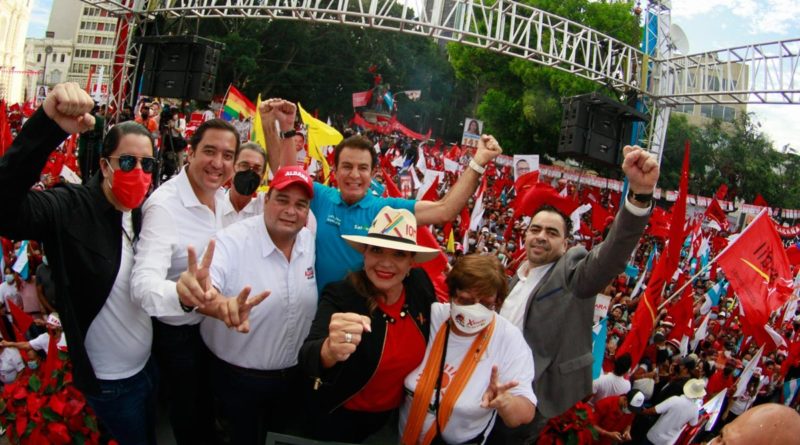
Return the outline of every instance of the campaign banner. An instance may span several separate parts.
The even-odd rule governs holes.
[[[473,118],[466,118],[464,124],[464,128],[462,136],[462,141],[461,145],[467,147],[477,147],[483,128],[483,121]]]
[[[597,323],[600,319],[605,318],[609,310],[611,299],[611,297],[603,294],[597,294],[594,309],[594,323]]]
[[[516,155],[516,153],[513,157],[514,173],[514,179],[515,181],[524,175],[530,172],[539,170],[539,155]]]

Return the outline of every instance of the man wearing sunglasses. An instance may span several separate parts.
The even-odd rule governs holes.
[[[0,220],[0,234],[16,239],[43,240],[56,289],[56,304],[69,347],[75,386],[83,392],[100,420],[120,444],[155,442],[155,366],[149,358],[152,336],[150,315],[141,301],[131,300],[129,281],[133,260],[133,245],[141,219],[140,205],[150,184],[153,167],[153,144],[149,132],[139,124],[126,122],[111,129],[103,142],[100,169],[85,185],[61,185],[45,191],[30,191],[49,155],[68,135],[93,129],[95,119],[89,114],[94,102],[76,83],[57,85],[23,128],[0,163],[0,197],[7,213]],[[177,303],[171,311],[181,313]]]

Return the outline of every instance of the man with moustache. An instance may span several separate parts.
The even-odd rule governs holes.
[[[659,175],[659,165],[655,158],[638,147],[625,146],[622,168],[628,180],[630,192],[621,208],[604,242],[598,245],[589,252],[583,246],[568,247],[568,237],[571,232],[571,222],[568,216],[549,206],[545,206],[535,211],[525,237],[526,260],[512,279],[509,294],[500,313],[521,329],[533,352],[536,371],[534,390],[539,402],[534,420],[528,425],[512,430],[496,425],[489,443],[532,443],[549,419],[558,416],[592,392],[592,338],[591,333],[595,297],[611,280],[624,271],[626,261],[635,248],[646,226],[652,206],[652,194]]]

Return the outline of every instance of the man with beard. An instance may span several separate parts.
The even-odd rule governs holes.
[[[490,443],[528,443],[535,440],[550,418],[558,416],[592,392],[592,326],[595,298],[615,277],[624,271],[626,263],[642,234],[647,223],[652,205],[652,194],[659,175],[659,165],[654,157],[640,148],[625,146],[622,168],[628,180],[630,192],[613,223],[605,240],[589,252],[582,245],[568,249],[568,237],[571,232],[571,222],[568,216],[549,206],[545,206],[535,211],[525,237],[527,261],[521,265],[510,286],[511,290],[500,313],[521,329],[533,352],[536,371],[534,391],[539,400],[536,416],[531,424],[512,430],[496,424]]]

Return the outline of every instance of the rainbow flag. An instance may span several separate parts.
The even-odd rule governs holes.
[[[256,112],[256,106],[243,94],[236,88],[230,84],[226,97],[222,114],[222,118],[227,121],[231,121],[238,118],[240,112],[246,118],[254,116]]]

